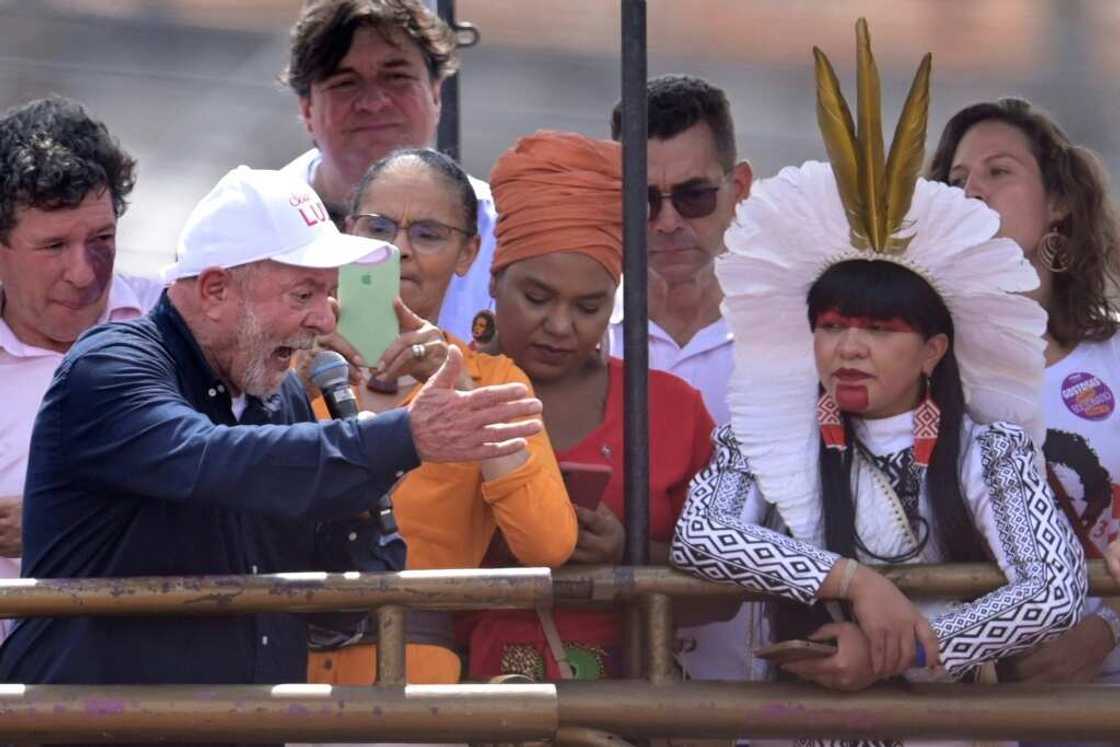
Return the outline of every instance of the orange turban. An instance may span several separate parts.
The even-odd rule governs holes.
[[[621,146],[615,142],[592,139],[578,134],[543,130],[523,138],[499,157],[491,174],[491,187],[499,217],[495,231],[497,243],[492,266],[493,272],[520,260],[557,252],[578,252],[588,255],[603,265],[617,282],[621,276],[622,256],[622,193]]]

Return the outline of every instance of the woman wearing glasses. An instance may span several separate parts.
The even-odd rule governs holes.
[[[393,242],[401,251],[401,283],[397,309],[402,332],[375,367],[376,377],[357,391],[363,409],[376,412],[405,405],[443,360],[449,344],[456,344],[464,353],[464,373],[460,388],[515,382],[528,384],[528,379],[509,358],[478,353],[425,320],[437,318],[451,275],[466,273],[478,249],[475,195],[462,168],[441,153],[427,149],[396,151],[370,168],[357,190],[346,226],[351,233]],[[576,542],[577,526],[546,432],[529,439],[529,448],[519,454],[478,463],[426,464],[408,473],[394,489],[393,500],[400,530],[408,543],[407,569],[478,568],[498,529],[516,560],[530,566],[557,566],[567,560]],[[460,675],[460,660],[454,649],[450,615],[428,612],[408,617],[407,680],[412,683],[456,683]],[[375,680],[376,648],[368,636],[346,639],[320,628],[313,637],[309,681],[333,684],[369,684]],[[314,403],[321,418],[327,415],[321,401]]]
[[[495,299],[496,337],[489,350],[510,356],[527,375],[544,407],[543,420],[561,464],[577,463],[610,476],[601,492],[572,490],[581,532],[571,563],[618,564],[625,546],[622,431],[623,369],[621,359],[603,357],[599,347],[610,317],[622,264],[620,147],[614,143],[562,132],[539,132],[521,140],[499,158],[492,173],[492,187],[499,213],[491,292]],[[603,612],[562,609],[553,614],[529,612],[484,613],[470,633],[470,679],[517,673],[539,681],[567,678],[594,679],[619,675],[620,616]],[[651,562],[665,564],[673,526],[692,476],[710,458],[713,423],[698,392],[673,375],[651,370],[649,382],[651,453],[650,514]]]

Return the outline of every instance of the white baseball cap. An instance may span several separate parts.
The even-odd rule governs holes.
[[[292,175],[272,170],[255,170],[243,165],[228,172],[191,212],[179,237],[176,262],[162,270],[166,282],[196,276],[211,267],[229,268],[265,260],[301,267],[332,268],[350,264],[384,248],[385,242],[341,233],[331,220],[324,204],[311,187]]]

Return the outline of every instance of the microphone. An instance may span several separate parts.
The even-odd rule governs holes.
[[[312,382],[321,392],[331,417],[335,419],[343,419],[357,416],[359,410],[358,403],[349,385],[349,366],[341,354],[333,351],[323,350],[316,354],[310,363],[310,377]]]
[[[357,416],[359,412],[358,404],[349,383],[349,366],[343,356],[335,351],[323,350],[314,356],[310,365],[310,377],[312,382],[321,392],[332,419],[344,419]],[[379,497],[376,512],[379,524],[383,537],[390,537],[399,531],[396,523],[390,496],[387,492]]]

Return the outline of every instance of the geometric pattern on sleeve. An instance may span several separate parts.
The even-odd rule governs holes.
[[[1008,584],[970,603],[957,606],[930,622],[941,643],[942,662],[950,674],[959,674],[976,665],[1036,645],[1077,623],[1087,588],[1083,551],[1062,513],[1058,509],[1047,484],[1035,467],[1034,449],[1022,428],[1001,422],[987,427],[978,439],[983,478],[989,493],[997,537],[986,538],[1002,547]]]
[[[671,549],[671,563],[686,572],[715,581],[738,584],[753,591],[769,593],[807,603],[813,602],[817,591],[839,556],[761,526],[757,522],[763,508],[763,498],[730,426],[723,426],[714,434],[715,452],[711,462],[692,479],[686,503],[677,524]]]

